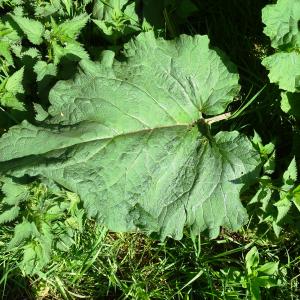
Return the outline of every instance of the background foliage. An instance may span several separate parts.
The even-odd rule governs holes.
[[[187,229],[181,241],[168,240],[159,242],[140,234],[121,234],[111,233],[87,218],[77,196],[49,182],[25,180],[20,183],[1,178],[2,194],[0,209],[0,289],[3,299],[78,299],[85,297],[96,299],[294,299],[300,298],[299,275],[299,225],[300,189],[297,174],[300,153],[299,108],[299,33],[300,5],[298,0],[280,0],[276,1],[260,0],[166,0],[162,1],[146,0],[133,1],[127,0],[54,0],[44,1],[0,0],[0,133],[4,133],[12,126],[24,120],[43,120],[47,114],[49,91],[57,81],[74,77],[80,59],[88,58],[99,60],[104,49],[111,49],[121,60],[123,44],[141,32],[154,31],[156,36],[171,39],[181,34],[208,34],[212,44],[225,52],[238,68],[242,88],[236,100],[227,109],[234,113],[232,118],[212,127],[213,131],[235,129],[249,136],[260,154],[263,164],[261,175],[250,189],[243,191],[241,198],[250,216],[249,222],[241,231],[234,233],[223,229],[216,240],[209,240],[206,235],[194,237]],[[292,20],[288,35],[278,26],[291,16]],[[290,59],[297,62],[290,67],[285,61]],[[282,32],[286,40],[273,32]]]

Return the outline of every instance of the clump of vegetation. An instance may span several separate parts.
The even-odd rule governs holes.
[[[270,299],[299,299],[299,212],[300,208],[299,153],[300,3],[295,0],[251,0],[225,2],[221,0],[165,0],[155,4],[150,0],[44,0],[38,1],[0,0],[0,291],[3,299]]]

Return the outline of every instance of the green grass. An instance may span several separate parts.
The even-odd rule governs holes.
[[[108,233],[106,229],[90,222],[86,223],[84,233],[77,237],[76,244],[67,252],[58,252],[54,253],[51,263],[45,268],[40,276],[22,277],[18,270],[18,261],[8,256],[1,256],[2,270],[8,272],[6,282],[0,283],[3,290],[3,299],[148,299],[244,299],[249,293],[243,283],[241,277],[246,275],[245,256],[252,246],[257,245],[261,258],[261,264],[271,261],[275,262],[279,261],[279,272],[275,276],[279,286],[268,289],[262,289],[262,299],[298,299],[300,288],[297,280],[300,269],[299,245],[297,243],[297,235],[285,232],[280,239],[273,240],[266,233],[260,236],[251,230],[251,221],[249,228],[234,234],[223,231],[217,240],[210,241],[203,237],[202,241],[194,240],[186,233],[182,241],[168,240],[164,242],[158,242],[141,234],[122,234]]]

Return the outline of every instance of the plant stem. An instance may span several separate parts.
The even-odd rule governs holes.
[[[209,125],[213,124],[213,123],[228,119],[232,114],[230,113],[232,112],[229,112],[219,115],[209,118],[205,119],[204,122]]]

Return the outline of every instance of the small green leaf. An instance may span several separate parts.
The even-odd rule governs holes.
[[[291,202],[289,198],[288,197],[284,197],[286,198],[281,199],[274,204],[277,208],[278,210],[277,223],[283,219],[287,214],[291,206]]]
[[[14,15],[12,15],[13,20],[15,21],[22,30],[27,37],[30,42],[36,45],[40,45],[43,41],[43,35],[45,30],[43,24],[36,20],[31,19]]]
[[[279,262],[270,262],[266,263],[264,265],[260,266],[257,268],[257,272],[262,273],[265,275],[273,275],[278,272],[278,268]]]
[[[5,196],[3,200],[2,201],[7,204],[10,205],[16,205],[25,200],[26,200],[29,194],[29,191],[26,185],[20,184],[17,183],[10,178],[2,178],[3,185],[2,186],[2,192],[3,192]]]
[[[276,164],[276,153],[275,150],[272,154],[267,160],[264,164],[263,169],[264,173],[270,175],[274,173],[275,172]],[[274,145],[273,143],[272,145]]]
[[[295,158],[293,158],[293,159],[289,165],[287,170],[284,172],[283,177],[283,184],[282,189],[286,190],[290,190],[294,185],[297,179],[297,167]]]
[[[257,192],[254,197],[253,197],[249,203],[250,204],[257,203],[261,203],[261,209],[264,211],[266,211],[268,205],[272,196],[272,192],[269,187],[262,186]]]
[[[298,185],[293,191],[293,202],[300,212],[300,185]]]
[[[10,50],[10,46],[9,42],[0,40],[0,55],[3,56],[6,61],[7,61],[8,65],[12,65],[14,64],[12,55],[11,54]]]
[[[84,59],[88,60],[89,59],[89,55],[82,45],[81,45],[78,43],[69,43],[64,47],[63,51],[63,55],[66,56],[68,56],[71,60],[78,61],[82,59]]]
[[[67,37],[73,40],[75,40],[78,36],[80,32],[89,20],[89,16],[86,14],[83,14],[76,16],[73,18],[62,23],[57,26],[57,33],[58,37],[63,37],[61,38]]]
[[[11,208],[10,209],[5,211],[1,214],[0,215],[0,224],[2,224],[10,222],[16,219],[19,214],[20,208],[17,206],[15,206]]]
[[[248,274],[252,274],[253,270],[257,268],[259,264],[259,254],[257,248],[255,246],[251,248],[251,249],[246,255],[245,259],[247,272]]]
[[[290,197],[287,195],[286,197],[282,198],[273,205],[277,207],[278,214],[277,212],[277,217],[275,221],[273,221],[273,228],[275,232],[276,236],[279,236],[281,231],[281,221],[285,218],[289,211],[291,207],[292,203]]]
[[[6,92],[5,94],[1,96],[0,101],[1,105],[17,110],[21,111],[25,111],[26,110],[24,104],[18,100],[18,98],[12,93]]]
[[[28,275],[32,275],[38,273],[50,260],[50,255],[49,251],[44,247],[46,246],[40,243],[33,242],[28,244],[24,247],[23,258],[20,264],[20,268],[24,273]]]
[[[259,287],[265,288],[269,288],[273,287],[278,286],[278,281],[277,279],[270,276],[259,276],[252,279],[251,278],[251,283],[256,286]]]
[[[24,93],[24,90],[22,82],[24,73],[24,67],[22,67],[22,68],[12,74],[8,79],[6,83],[5,88],[7,91],[12,93],[15,95],[19,93]]]
[[[54,64],[55,65],[57,65],[64,56],[68,57],[68,59],[75,61],[79,61],[82,59],[89,59],[89,55],[85,49],[79,43],[73,42],[75,43],[68,43],[63,47],[56,43],[53,43]]]
[[[14,232],[14,236],[11,240],[8,245],[8,250],[11,250],[12,248],[20,246],[25,240],[33,236],[35,236],[39,234],[35,224],[30,222],[26,220],[23,220],[23,222],[15,226]]]

